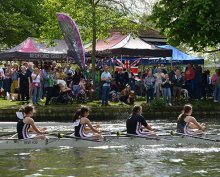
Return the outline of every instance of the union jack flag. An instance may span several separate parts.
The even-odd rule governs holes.
[[[130,67],[129,63],[130,65],[130,61],[129,60],[125,60],[124,64],[124,68],[129,68]]]
[[[130,66],[133,67],[139,64],[140,63],[140,59],[136,59],[133,63],[132,62]]]
[[[115,59],[115,63],[119,66],[116,66],[116,71],[120,71],[118,70],[125,68],[127,69],[130,68],[133,74],[136,75],[138,74],[138,67],[135,65],[139,64],[140,60],[140,59],[135,60],[134,62],[130,64],[130,61],[129,60],[125,60],[123,64],[122,61],[118,59]]]
[[[130,60],[125,60],[124,63],[119,59],[115,59],[115,63],[119,66],[123,67],[124,68],[134,67],[138,65],[140,63],[140,59],[136,59],[133,63],[130,64]]]
[[[123,67],[123,64],[121,60],[117,59],[115,61],[116,64],[122,67]]]

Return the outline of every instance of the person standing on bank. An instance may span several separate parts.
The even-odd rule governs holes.
[[[15,100],[14,94],[16,93],[14,92],[18,93],[18,88],[17,90],[18,84],[18,73],[19,75],[18,69],[18,65],[19,64],[15,63],[13,65],[11,79],[12,79],[11,88],[11,100]]]
[[[181,94],[181,90],[184,83],[184,78],[183,78],[179,69],[177,69],[172,79],[173,87],[173,92],[174,102],[177,104],[179,104]]]
[[[31,76],[32,80],[32,100],[34,105],[39,105],[38,100],[39,102],[40,97],[40,93],[41,81],[42,77],[39,69],[37,68],[35,68]]]
[[[171,101],[171,81],[169,79],[169,75],[167,74],[165,74],[165,78],[162,78],[162,84],[161,82],[162,91],[164,99],[164,102],[170,106],[172,106]]]
[[[110,85],[112,78],[112,77],[108,70],[108,66],[106,65],[104,65],[103,68],[104,68],[104,72],[101,75],[101,81],[103,82],[102,91],[102,106],[104,105],[108,106],[109,105],[108,101],[109,99]]]
[[[155,85],[156,81],[156,78],[152,75],[152,71],[148,71],[147,75],[144,79],[144,85],[146,93],[146,99],[147,105],[154,100],[155,87],[156,83]]]
[[[18,88],[20,92],[21,96],[21,100],[24,101],[25,101],[25,98],[27,102],[28,101],[30,97],[29,94],[29,90],[31,87],[31,80],[28,73],[26,72],[26,68],[25,66],[21,66],[21,72],[19,72],[18,79]]]
[[[11,77],[12,75],[11,64],[7,64],[6,66],[7,66],[5,69],[5,76],[3,81],[4,83],[4,89],[5,99],[9,99],[10,99],[10,95],[9,98],[8,97],[9,94],[11,89]]]

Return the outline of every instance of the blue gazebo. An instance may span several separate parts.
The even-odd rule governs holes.
[[[186,64],[190,63],[197,64],[204,64],[204,59],[200,58],[195,56],[189,55],[181,51],[170,45],[160,45],[162,46],[157,46],[164,49],[172,49],[172,56],[171,60],[173,64],[177,63],[186,65]]]

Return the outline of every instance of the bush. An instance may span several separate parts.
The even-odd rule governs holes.
[[[162,111],[166,109],[166,105],[164,101],[162,100],[164,99],[156,98],[152,103],[150,107],[150,111],[159,111],[157,110]]]

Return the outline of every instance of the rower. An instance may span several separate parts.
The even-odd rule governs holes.
[[[19,111],[20,112],[16,112],[17,116],[19,119],[17,125],[17,129],[18,139],[32,139],[30,138],[39,139],[45,139],[47,138],[43,135],[46,133],[45,128],[41,130],[39,130],[36,126],[34,121],[32,117],[35,111],[34,107],[30,105],[26,105],[26,106],[20,108]],[[31,134],[30,136],[29,131],[32,130],[38,134],[32,135]]]
[[[93,127],[89,119],[87,118],[89,114],[90,109],[87,107],[84,106],[77,110],[74,116],[73,123],[74,121],[75,131],[75,135],[76,137],[85,138],[93,138],[100,139],[102,138],[101,133],[97,128],[99,127],[97,125],[96,128]],[[86,133],[90,131],[94,132],[93,133],[92,135],[88,133]],[[85,126],[88,125],[88,127]]]
[[[141,114],[142,114],[142,107],[137,105],[136,104],[133,108],[132,113],[129,118],[128,118],[126,122],[127,134],[134,134],[136,135],[145,137],[150,136],[156,136],[155,132],[154,134],[154,129],[149,125]],[[145,130],[142,129],[142,126],[144,126]]]
[[[206,128],[205,124],[203,123],[199,124],[195,118],[191,116],[192,112],[192,105],[188,104],[185,104],[182,113],[178,116],[177,127],[177,132],[180,133],[192,135],[195,135],[202,134],[202,133]]]

